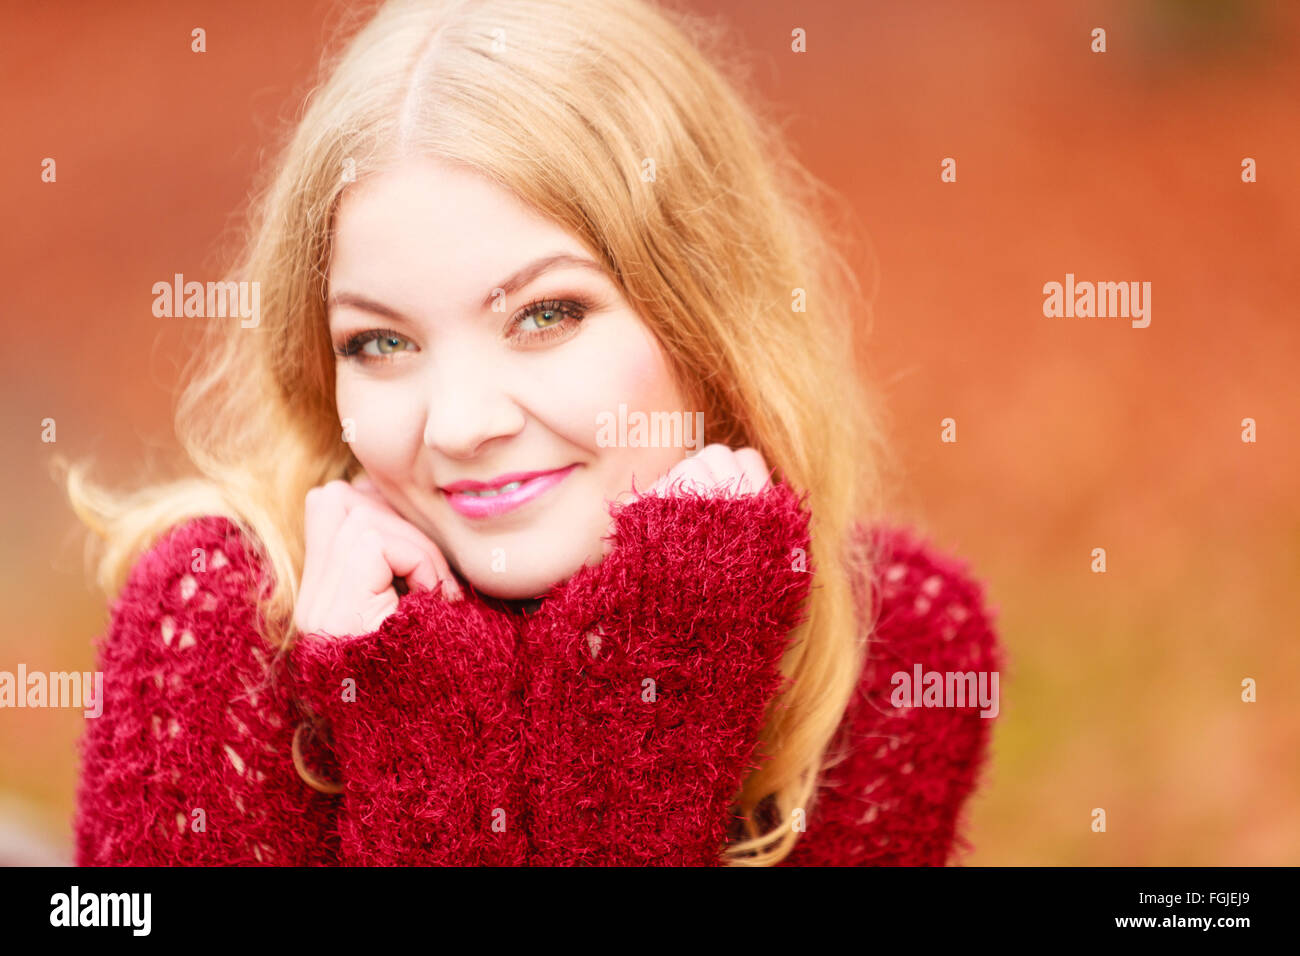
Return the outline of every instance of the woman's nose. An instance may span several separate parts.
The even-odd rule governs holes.
[[[427,446],[451,458],[463,459],[474,457],[484,445],[496,439],[516,434],[525,426],[524,412],[512,395],[500,364],[489,357],[462,356],[458,359],[435,364],[432,381],[426,391],[427,408],[424,441]]]

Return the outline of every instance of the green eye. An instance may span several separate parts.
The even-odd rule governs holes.
[[[404,346],[410,345],[410,341],[390,330],[370,330],[352,337],[342,347],[336,350],[336,354],[343,358],[355,358],[362,362],[383,361],[398,353],[412,350]],[[374,341],[377,345],[377,351],[368,350],[367,346]]]
[[[556,310],[550,309],[545,309],[531,314],[525,318],[525,322],[532,317],[533,321],[533,328],[545,328],[556,322],[562,321],[564,316]]]
[[[570,332],[581,322],[592,307],[587,301],[576,299],[542,299],[528,304],[517,313],[512,321],[512,330],[522,338],[537,341],[563,334],[566,327]]]

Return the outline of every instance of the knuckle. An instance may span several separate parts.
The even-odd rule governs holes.
[[[354,508],[347,513],[340,526],[340,534],[346,532],[350,535],[356,535],[358,540],[367,530],[373,531],[373,524],[369,517],[360,509]]]
[[[328,482],[320,488],[322,498],[333,499],[344,497],[349,489],[347,483],[339,479],[335,479]]]

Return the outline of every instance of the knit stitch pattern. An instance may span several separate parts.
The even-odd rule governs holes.
[[[782,686],[778,666],[793,627],[801,622],[812,575],[797,558],[808,553],[808,514],[785,487],[760,496],[710,498],[694,494],[641,498],[615,512],[615,548],[600,564],[583,569],[549,596],[527,634],[528,763],[531,833],[537,863],[715,865],[725,841],[729,806],[751,762],[766,706]]]
[[[839,761],[823,771],[806,832],[781,865],[942,865],[955,862],[971,850],[958,817],[986,771],[994,716],[981,716],[979,703],[968,701],[965,707],[893,707],[894,674],[912,675],[917,664],[926,672],[963,674],[1002,671],[1005,657],[994,628],[996,609],[987,608],[983,585],[974,577],[969,566],[931,546],[911,529],[877,526],[866,530],[867,543],[874,555],[870,595],[876,620],[857,694],[847,710],[828,761]]]
[[[302,636],[291,652],[301,697],[308,710],[321,718],[320,726],[339,758],[342,779],[348,783],[338,824],[344,856],[350,865],[526,865],[526,833],[519,816],[523,808],[520,771],[524,750],[520,736],[522,713],[516,631],[510,616],[490,611],[472,595],[466,603],[448,604],[438,592],[409,593],[375,633],[354,637]]]
[[[255,631],[254,599],[259,570],[237,530],[226,519],[208,516],[175,527],[137,561],[111,611],[110,627],[99,645],[98,669],[104,673],[102,716],[88,720],[81,742],[82,767],[74,826],[77,865],[307,865],[331,863],[339,858],[338,834],[332,822],[338,799],[307,788],[295,772],[289,751],[299,711],[286,684],[276,679],[275,653]],[[331,773],[329,761],[314,760],[313,766]]]
[[[730,807],[744,778],[763,758],[754,752],[769,706],[785,685],[778,667],[812,588],[806,499],[776,484],[758,495],[710,497],[691,493],[642,497],[614,508],[612,551],[551,589],[530,616],[509,613],[467,585],[464,601],[446,602],[438,592],[413,592],[369,635],[302,635],[287,654],[277,655],[255,631],[254,598],[268,580],[240,531],[227,519],[208,515],[173,526],[134,566],[97,648],[105,695],[103,715],[86,723],[74,826],[78,865],[720,865],[733,821]],[[985,766],[992,722],[969,707],[894,708],[891,675],[920,663],[926,671],[998,670],[1002,657],[981,587],[966,567],[904,529],[877,526],[860,532],[874,554],[874,576],[859,593],[878,620],[857,693],[846,712],[789,865],[942,865],[967,848],[959,817]],[[342,793],[322,794],[299,779],[290,752],[295,729],[306,721],[313,729],[303,756],[313,774],[340,782]]]

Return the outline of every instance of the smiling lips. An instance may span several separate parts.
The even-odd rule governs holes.
[[[471,518],[485,518],[494,517],[516,509],[536,498],[560,483],[575,468],[577,464],[551,471],[514,473],[501,475],[489,482],[463,481],[453,483],[442,488],[448,502],[458,513]]]

